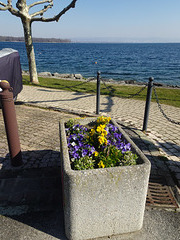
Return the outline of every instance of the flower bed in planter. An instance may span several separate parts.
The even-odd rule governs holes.
[[[148,160],[122,129],[118,126],[114,120],[110,122],[119,129],[119,131],[127,142],[131,144],[133,152],[137,154],[138,158],[138,164],[130,166],[121,166],[83,170],[73,170],[71,167],[68,149],[67,140],[65,129],[65,122],[61,121],[60,124],[60,141],[61,151],[62,173],[63,194],[64,202],[64,215],[66,236],[70,239],[77,240],[94,238],[132,232],[142,229],[145,205],[150,169],[150,163]],[[85,125],[89,123],[93,124],[96,119],[82,119],[84,120],[79,120],[80,124]]]

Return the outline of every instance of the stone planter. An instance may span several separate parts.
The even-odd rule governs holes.
[[[150,169],[150,162],[120,127],[119,127],[113,119],[111,122],[118,127],[121,133],[123,134],[127,141],[131,143],[133,151],[139,156],[140,164],[132,166],[115,167],[109,168],[77,171],[71,169],[66,138],[64,122],[60,122],[60,141],[61,151],[62,173],[63,194],[64,204],[64,210],[65,230],[67,238],[75,240],[87,239],[133,232],[142,229],[143,221]],[[79,121],[82,125],[94,120],[96,119],[86,119]]]

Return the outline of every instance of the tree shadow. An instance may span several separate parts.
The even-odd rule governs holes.
[[[88,95],[81,92],[76,92],[71,95],[73,95],[77,96],[76,95],[78,96],[76,97],[73,98],[73,97],[69,99],[65,99],[49,100],[44,100],[40,101],[42,100],[34,101],[28,101],[27,103],[31,104],[46,103],[61,102],[68,102],[75,101],[81,99],[83,99],[84,97],[84,99],[94,96],[94,94],[88,94]],[[17,100],[16,105],[20,105],[24,103],[20,101],[18,101]]]
[[[48,89],[41,88],[43,89],[38,89],[38,91],[47,92],[58,92],[56,91],[61,89],[54,90],[56,89],[52,90],[47,88]]]
[[[48,88],[52,88],[58,90],[65,90],[70,91],[79,92],[82,90],[78,90],[75,88],[86,84],[87,83],[88,83],[87,81],[83,82],[80,81],[80,83],[76,83],[73,85],[69,85],[60,83],[56,83],[52,84],[55,86],[48,86]],[[39,87],[44,87],[44,88],[47,86],[39,85]],[[86,86],[84,89],[86,90]],[[91,91],[95,92],[94,90]]]

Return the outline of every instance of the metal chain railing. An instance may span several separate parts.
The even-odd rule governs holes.
[[[122,96],[121,97],[122,98],[132,98],[139,95],[147,86],[147,84],[145,84],[145,86],[141,88],[138,92],[134,94],[129,94],[131,95],[126,97]],[[102,79],[101,79],[105,87],[111,92],[112,92],[112,89],[108,86],[106,84],[104,80]],[[111,95],[116,96],[118,96],[119,98],[119,95],[113,94]]]
[[[70,89],[74,87],[75,87],[88,83],[92,81],[95,81],[95,78],[89,78],[89,79],[85,81],[86,80],[80,80],[82,81],[78,84],[69,86],[64,85],[64,87],[61,87],[61,89],[66,88],[70,88]],[[22,77],[23,80],[27,80],[26,79]],[[37,85],[40,86],[42,85]],[[63,78],[63,80],[64,80],[64,79]],[[73,81],[73,80],[72,79],[72,81]]]
[[[85,81],[84,80],[82,81],[81,79],[82,82],[78,84],[70,86],[72,87],[76,87],[90,82],[96,80],[93,78],[91,78]]]
[[[154,84],[153,87],[154,92],[156,100],[156,101],[160,110],[160,111],[167,120],[174,124],[176,124],[180,125],[180,122],[175,121],[171,119],[166,115],[161,106],[159,102],[159,101],[156,90]]]
[[[146,90],[147,85],[147,83],[145,86],[140,89],[137,93],[133,94],[132,94],[129,96],[125,98],[132,98],[139,95],[145,88]]]

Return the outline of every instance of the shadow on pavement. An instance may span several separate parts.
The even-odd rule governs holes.
[[[168,155],[172,156],[176,155],[174,156],[180,157],[180,146],[174,143],[170,142],[166,141],[168,142],[161,142],[159,141],[158,143],[162,148]],[[173,149],[173,152],[170,151]]]
[[[47,150],[38,150],[26,151],[22,151],[22,153],[23,165],[19,167],[12,167],[9,153],[4,157],[0,157],[0,161],[1,167],[0,176],[2,171],[3,170],[12,170],[12,172],[16,172],[21,171],[28,169],[34,169],[47,168],[51,169],[52,167],[56,167],[60,166],[60,153],[59,151],[55,151],[50,149],[45,149]]]
[[[106,99],[107,99],[107,103],[103,103],[100,105],[105,105],[106,108],[103,110],[100,111],[106,113],[107,113],[111,112],[112,108],[112,107],[114,104],[113,100],[111,96],[107,96]]]
[[[63,209],[57,206],[50,211],[43,211],[27,213],[17,216],[11,216],[10,218],[15,220],[26,225],[31,226],[31,227],[49,235],[58,239],[65,240],[67,240],[66,236],[65,238],[64,225]]]
[[[26,103],[31,104],[45,103],[49,103],[62,102],[69,102],[78,100],[82,98],[84,98],[82,99],[88,98],[92,96],[94,96],[94,94],[85,95],[85,94],[80,93],[76,93],[72,95],[78,95],[78,97],[76,97],[68,99],[64,99],[50,100],[44,100],[40,101],[42,100],[34,101],[29,101]],[[16,105],[20,105],[22,104],[23,106],[23,103],[18,101],[17,103],[16,101]]]

